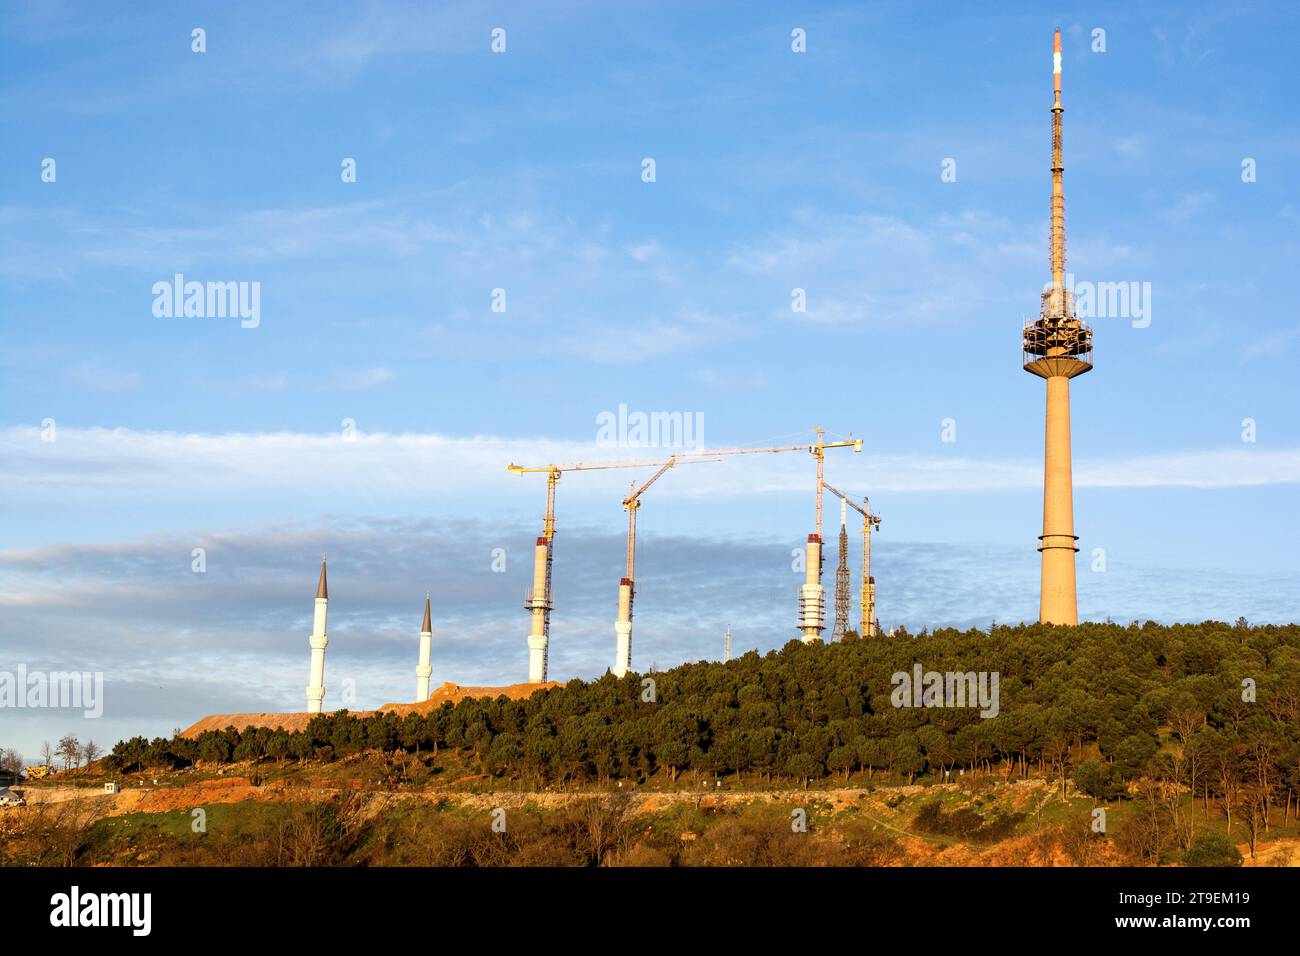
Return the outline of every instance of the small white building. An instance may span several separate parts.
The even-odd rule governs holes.
[[[104,792],[108,794],[116,794],[120,792],[120,783],[113,781],[115,782],[108,782],[104,783],[103,788]]]

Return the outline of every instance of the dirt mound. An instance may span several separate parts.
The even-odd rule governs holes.
[[[270,713],[251,713],[247,714],[213,715],[203,718],[182,732],[181,737],[194,738],[207,731],[221,731],[231,726],[241,731],[251,727],[267,727],[273,729],[281,729],[291,732],[305,730],[314,714],[304,713],[274,714]],[[357,711],[352,714],[358,717],[371,716],[372,711]]]
[[[467,698],[494,698],[503,695],[513,700],[525,699],[540,690],[562,687],[561,683],[552,681],[542,684],[523,683],[497,687],[464,686],[449,682],[444,683],[434,691],[426,701],[418,703],[387,703],[375,711],[352,711],[353,716],[366,717],[382,711],[393,712],[403,716],[410,713],[426,713],[439,707],[445,702],[455,703]],[[293,732],[305,730],[313,715],[306,713],[275,714],[271,713],[246,713],[246,714],[212,715],[203,718],[182,732],[181,737],[194,738],[207,731],[221,731],[231,726],[241,731],[249,727],[265,727]]]
[[[430,694],[427,700],[417,703],[388,703],[377,709],[382,712],[393,712],[403,716],[410,713],[426,713],[440,707],[447,702],[455,703],[468,698],[485,698],[494,699],[499,696],[505,696],[512,700],[526,699],[538,691],[562,687],[561,683],[552,681],[541,684],[523,683],[496,687],[464,686],[449,682],[445,682]]]

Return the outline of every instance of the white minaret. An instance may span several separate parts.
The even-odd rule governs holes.
[[[432,669],[430,663],[431,641],[432,636],[429,593],[426,591],[426,602],[422,630],[420,635],[419,650],[419,662],[416,670],[417,678],[417,691],[416,702],[424,702],[429,696],[429,688]]]
[[[309,641],[311,650],[310,683],[306,690],[307,713],[321,713],[324,694],[323,680],[325,651],[328,641],[326,630],[328,600],[325,558],[323,557],[314,610],[313,629]]]

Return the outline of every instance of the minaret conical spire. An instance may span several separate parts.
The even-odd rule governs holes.
[[[328,595],[326,569],[326,556],[323,554],[316,599],[328,599]]]
[[[430,592],[426,591],[426,599],[422,629],[422,632],[431,633],[431,621],[430,598]]]

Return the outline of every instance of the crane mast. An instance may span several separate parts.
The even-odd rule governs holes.
[[[684,461],[678,455],[666,460],[652,476],[638,487],[634,479],[631,485],[630,494],[621,502],[628,515],[628,528],[626,550],[625,576],[620,580],[615,628],[616,632],[616,647],[615,662],[612,673],[619,678],[631,671],[632,621],[635,592],[635,569],[636,521],[642,495],[662,476],[677,464],[691,464],[719,460],[715,458],[694,457]]]
[[[871,512],[868,498],[864,497],[861,507],[844,493],[833,486],[823,482],[823,487],[839,497],[843,503],[857,511],[863,518],[863,541],[862,574],[860,602],[860,631],[863,637],[874,637],[879,632],[875,611],[875,583],[870,571],[871,552],[870,547],[871,531],[879,529],[881,518]]]
[[[808,445],[792,445],[760,448],[716,449],[693,453],[700,456],[711,456],[808,451],[816,461],[815,511],[815,532],[808,536],[805,555],[805,581],[798,594],[797,617],[797,629],[802,632],[801,641],[806,644],[819,641],[821,632],[824,628],[825,611],[824,590],[820,582],[822,566],[822,490],[825,449],[850,447],[861,453],[863,442],[850,436],[845,440],[826,442],[824,429],[818,426],[815,430],[817,437],[816,442]]]
[[[555,511],[556,487],[563,473],[570,471],[603,470],[625,468],[653,467],[664,464],[662,460],[652,461],[557,464],[532,467],[510,463],[506,470],[518,474],[538,473],[547,475],[546,504],[542,533],[535,541],[532,585],[526,594],[524,608],[532,615],[528,640],[529,654],[529,683],[545,683],[548,677],[549,661],[549,632],[550,616],[553,609],[552,586],[554,540],[556,525]]]
[[[625,560],[625,577],[620,580],[618,609],[616,621],[616,658],[613,672],[620,677],[631,670],[632,609],[635,590],[635,540],[637,515],[642,494],[675,465],[717,460],[724,456],[806,451],[814,456],[816,463],[815,534],[809,535],[805,583],[800,591],[798,622],[805,644],[819,639],[824,626],[824,603],[820,581],[821,565],[822,492],[825,449],[851,447],[857,452],[862,451],[862,440],[825,441],[825,431],[818,426],[816,443],[752,448],[715,449],[680,453],[663,460],[650,461],[553,464],[532,467],[510,464],[506,469],[517,474],[539,473],[547,475],[546,504],[542,533],[535,541],[533,583],[523,603],[531,618],[529,638],[529,683],[542,683],[547,680],[549,663],[549,628],[553,602],[552,579],[554,547],[556,487],[563,473],[573,471],[655,467],[659,470],[638,487],[634,481],[623,505],[628,512],[628,536]]]

